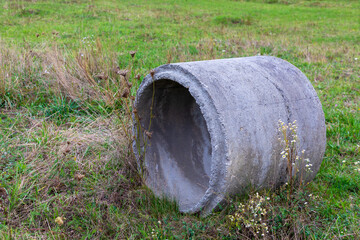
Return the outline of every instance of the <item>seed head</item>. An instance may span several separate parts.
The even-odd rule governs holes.
[[[152,135],[152,132],[146,131],[145,129],[145,133],[148,138],[151,139]]]
[[[61,217],[57,217],[55,220],[56,223],[60,226],[64,224],[64,219],[66,218]]]
[[[136,53],[136,51],[131,51],[129,52],[132,58],[134,58],[134,57]]]
[[[127,98],[129,96],[130,92],[128,88],[125,88],[122,94],[123,99],[124,98]]]
[[[82,180],[85,176],[86,175],[80,174],[75,174],[74,177],[74,179],[78,181]]]
[[[129,71],[130,70],[124,69],[120,70],[119,69],[116,73],[124,77],[126,77],[126,76]]]
[[[106,80],[108,77],[106,74],[102,73],[95,76],[95,77],[101,80]]]

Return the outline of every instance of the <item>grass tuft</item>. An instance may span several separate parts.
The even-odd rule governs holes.
[[[252,25],[253,23],[253,18],[250,16],[236,17],[218,16],[214,18],[214,22],[218,24],[227,25],[232,25],[230,24],[239,25]]]

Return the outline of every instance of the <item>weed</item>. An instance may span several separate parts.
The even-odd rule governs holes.
[[[279,139],[283,145],[283,150],[281,154],[282,159],[286,160],[287,164],[287,177],[288,177],[287,181],[290,189],[289,194],[291,194],[295,186],[296,179],[298,182],[297,184],[301,186],[306,176],[303,176],[308,172],[312,172],[312,165],[309,159],[306,158],[304,159],[305,150],[304,149],[300,152],[298,148],[299,140],[298,141],[296,119],[294,122],[286,124],[279,119],[279,129],[278,129],[282,136]],[[302,163],[305,162],[305,164]]]
[[[230,221],[230,227],[234,227],[240,231],[244,227],[250,230],[252,235],[257,238],[261,238],[265,236],[269,232],[268,229],[267,223],[268,214],[267,216],[268,211],[265,202],[271,199],[268,196],[266,199],[261,196],[257,193],[249,197],[248,203],[245,205],[241,203],[238,206],[234,214],[228,216]]]

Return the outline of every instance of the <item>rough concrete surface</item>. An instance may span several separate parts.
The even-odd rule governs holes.
[[[313,179],[321,165],[326,143],[325,122],[321,104],[314,89],[309,81],[302,72],[286,61],[270,56],[250,57],[170,64],[157,67],[153,75],[146,76],[138,91],[135,104],[139,121],[134,120],[134,132],[136,139],[133,145],[139,162],[144,161],[146,184],[159,196],[165,196],[175,199],[179,204],[180,210],[184,212],[201,212],[206,215],[228,195],[243,193],[249,186],[261,188],[278,186],[286,181],[286,161],[282,159],[280,153],[283,149],[279,141],[278,120],[288,123],[297,120],[299,145],[299,149],[305,149],[305,158],[309,158],[313,165],[312,172],[305,176],[307,181]],[[146,131],[153,133],[150,139]]]

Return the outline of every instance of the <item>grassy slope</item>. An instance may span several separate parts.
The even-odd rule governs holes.
[[[230,203],[224,210],[204,219],[198,217],[178,214],[174,204],[156,199],[136,181],[136,173],[128,170],[128,148],[122,129],[128,129],[128,123],[120,123],[122,111],[116,112],[116,104],[71,97],[70,90],[58,92],[46,87],[47,76],[42,73],[49,67],[41,56],[55,48],[70,59],[75,59],[78,53],[89,52],[89,55],[109,57],[90,73],[110,72],[114,65],[129,69],[134,93],[140,81],[134,78],[137,73],[144,75],[151,69],[167,62],[185,61],[266,54],[281,57],[299,67],[311,80],[321,99],[326,117],[328,144],[325,158],[316,180],[293,199],[297,208],[281,199],[282,194],[261,193],[272,197],[268,207],[275,210],[268,220],[271,230],[268,236],[295,238],[307,237],[318,238],[359,238],[360,174],[358,170],[360,126],[359,110],[360,94],[359,72],[360,30],[358,14],[360,5],[358,1],[287,1],[268,4],[258,1],[93,1],[74,1],[26,1],[0,2],[1,67],[0,76],[6,87],[0,96],[0,169],[1,187],[7,192],[3,197],[0,214],[0,233],[3,238],[41,236],[70,238],[129,237],[139,238],[153,235],[180,238],[210,238],[236,238],[237,234],[252,236],[251,230],[232,228],[224,216],[234,213],[237,202]],[[58,216],[67,217],[62,227],[53,221]],[[127,53],[131,50],[138,50],[134,59]],[[86,176],[81,180],[74,180],[78,173]],[[37,53],[37,57],[27,56],[30,50]],[[12,69],[12,77],[7,77],[7,69]],[[10,56],[4,49],[12,49]],[[14,62],[5,62],[10,57]],[[56,80],[57,74],[51,76]]]

